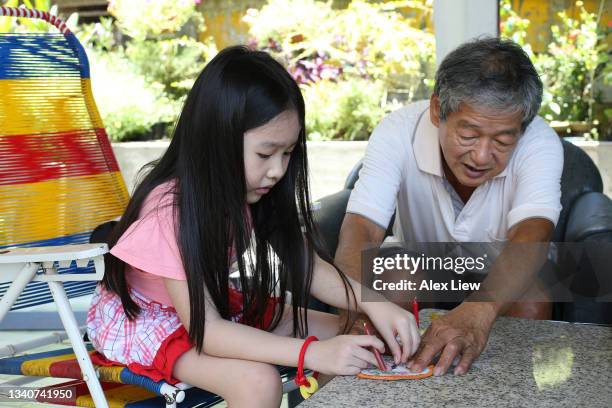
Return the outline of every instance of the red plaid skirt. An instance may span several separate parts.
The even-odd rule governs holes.
[[[87,317],[87,330],[88,336],[97,352],[92,355],[92,362],[99,365],[125,365],[132,371],[157,381],[164,380],[172,385],[178,382],[172,375],[174,365],[181,355],[194,347],[174,308],[160,304],[131,289],[131,297],[142,310],[134,320],[127,319],[119,296],[105,289],[102,285],[97,285]],[[230,287],[230,308],[233,322],[242,323],[242,293]],[[277,298],[271,298],[264,317],[264,327],[269,327],[277,304]]]

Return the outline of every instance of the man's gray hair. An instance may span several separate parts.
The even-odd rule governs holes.
[[[542,83],[536,70],[525,51],[517,44],[509,39],[489,38],[476,39],[460,46],[445,57],[437,71],[435,80],[434,93],[440,101],[440,119],[445,120],[449,114],[458,111],[462,102],[475,108],[480,107],[491,108],[505,112],[522,112],[522,131],[526,128],[536,115],[541,105],[543,88]]]

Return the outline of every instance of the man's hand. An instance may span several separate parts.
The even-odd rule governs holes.
[[[429,365],[436,355],[440,353],[439,359],[434,369],[434,375],[438,376],[445,374],[456,357],[461,356],[453,374],[465,374],[473,362],[485,348],[491,327],[497,315],[495,309],[491,304],[483,302],[477,303],[465,302],[460,305],[445,315],[433,320],[421,340],[420,346],[415,356],[408,365],[409,370],[419,372]]]

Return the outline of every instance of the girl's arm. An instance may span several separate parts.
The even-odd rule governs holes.
[[[203,352],[213,356],[264,362],[278,365],[297,366],[299,354],[304,340],[276,335],[256,328],[222,319],[211,300],[206,295],[205,330]],[[364,348],[372,346],[384,351],[384,346],[380,340],[372,336],[339,336],[331,339],[312,343],[308,348],[305,358],[305,367],[328,374],[356,374],[369,364],[376,365],[376,360],[373,354]],[[164,283],[181,321],[188,331],[190,319],[189,296],[187,282],[164,278]]]
[[[415,353],[420,342],[420,337],[414,316],[409,312],[390,302],[380,294],[364,286],[347,276],[348,281],[353,289],[355,295],[356,305],[350,292],[348,302],[346,296],[345,287],[338,273],[332,265],[315,255],[315,262],[311,290],[311,294],[323,302],[338,308],[365,313],[374,324],[383,338],[389,346],[396,362],[406,361],[409,356]],[[362,294],[368,291],[368,302],[362,302]],[[401,350],[396,338],[396,334],[400,338],[402,345]]]
[[[362,287],[360,283],[345,275],[351,286],[354,292],[357,305],[355,305],[353,298],[349,290],[349,299],[347,300],[344,283],[335,268],[327,262],[323,260],[315,253],[315,262],[311,290],[311,294],[321,301],[334,307],[361,313],[368,313],[363,309],[364,304],[367,310],[367,304],[362,303]],[[381,301],[385,301],[384,297],[373,291],[370,291],[369,298]],[[364,287],[363,290],[369,290]]]

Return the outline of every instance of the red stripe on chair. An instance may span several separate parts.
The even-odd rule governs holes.
[[[51,377],[82,379],[82,373],[80,368],[76,359],[70,359],[52,363],[49,368],[49,373]]]
[[[99,147],[103,156],[106,160],[109,171],[120,171],[118,163],[115,156],[108,136],[104,128],[96,128],[95,130],[98,141]]]
[[[90,129],[58,133],[26,135],[0,136],[0,185],[8,185],[30,183],[69,177],[92,175],[120,170],[104,129]]]

